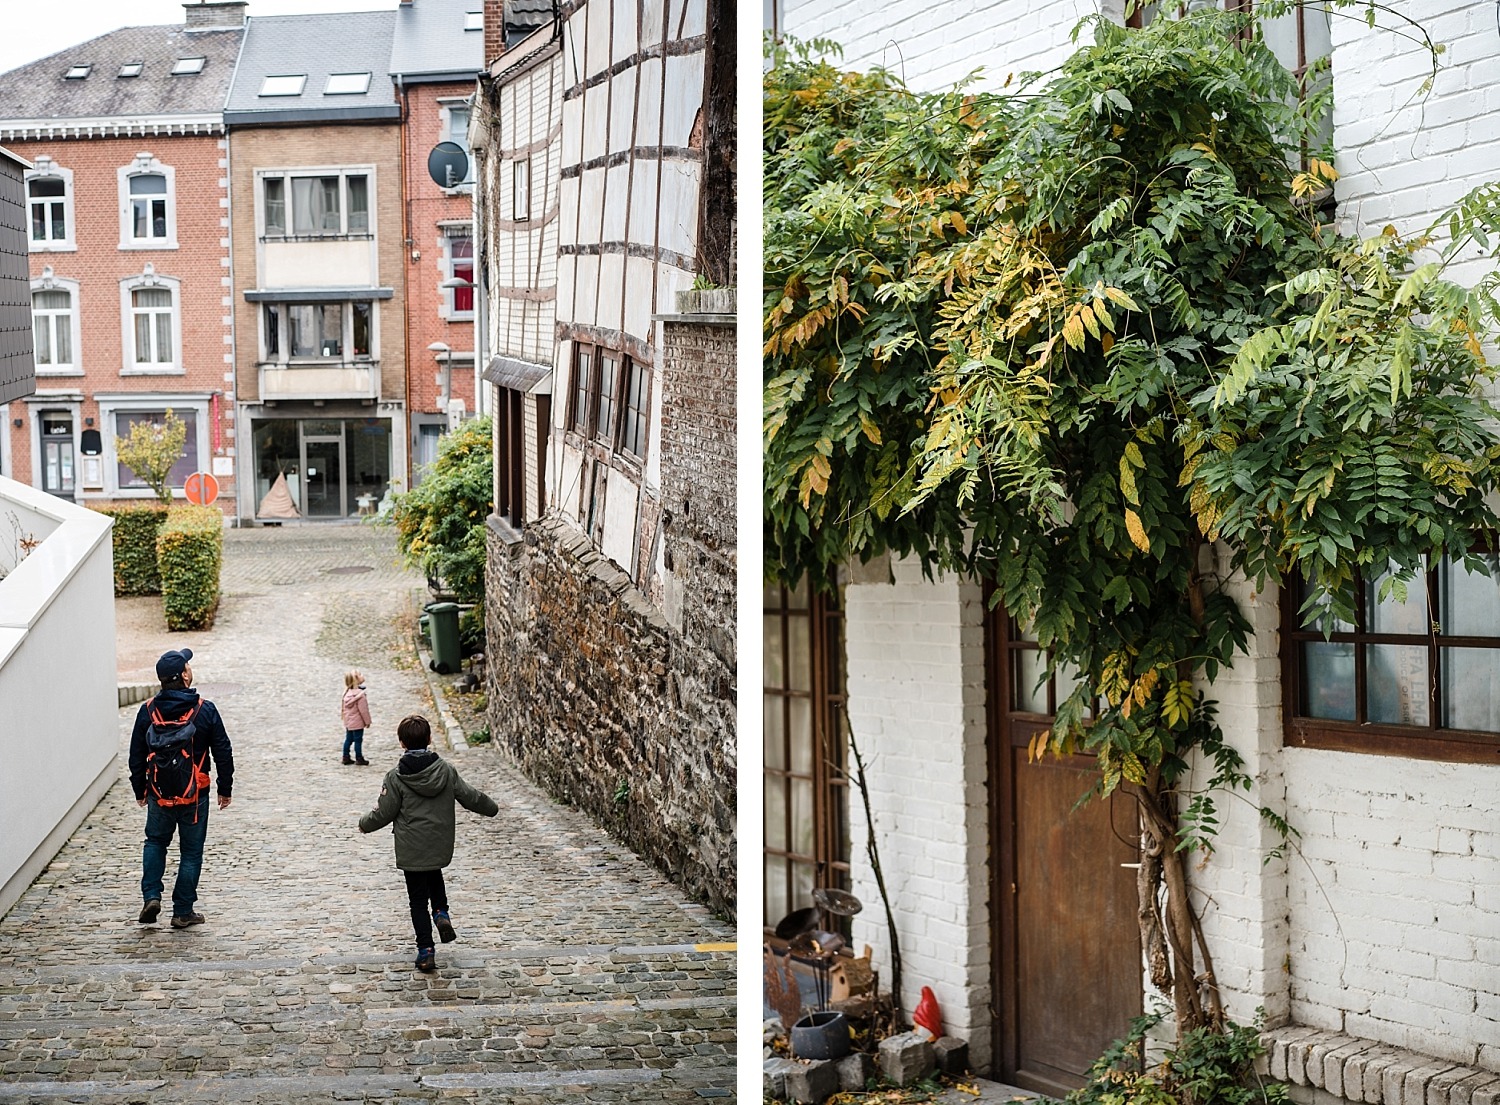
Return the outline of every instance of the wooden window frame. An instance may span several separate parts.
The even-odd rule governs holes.
[[[799,863],[812,868],[814,886],[850,889],[850,803],[853,793],[848,780],[844,713],[847,696],[842,645],[844,611],[838,586],[827,592],[808,586],[805,605],[793,606],[792,593],[786,588],[768,588],[763,605],[763,617],[778,619],[782,684],[775,687],[763,679],[767,710],[781,710],[780,768],[771,766],[771,756],[762,757],[767,787],[783,779],[787,795],[782,837],[785,848],[772,848],[762,828],[762,868],[777,863],[785,873],[787,902],[791,910],[815,904],[793,900],[792,868]],[[791,780],[808,780],[812,791],[813,850],[810,854],[793,851]],[[791,703],[796,699],[810,701],[812,756],[809,771],[793,769]],[[807,688],[793,690],[789,676],[791,658],[789,623],[793,617],[809,619]],[[781,918],[764,913],[771,897],[763,896],[763,925],[773,927]],[[848,936],[848,918],[838,918],[844,935]]]
[[[1282,592],[1280,661],[1283,687],[1284,742],[1286,746],[1459,763],[1500,764],[1500,733],[1442,727],[1442,650],[1446,648],[1500,649],[1500,637],[1449,636],[1440,632],[1442,613],[1437,568],[1429,568],[1408,585],[1414,590],[1425,587],[1429,603],[1428,616],[1433,630],[1426,634],[1377,633],[1366,630],[1367,584],[1361,581],[1353,631],[1325,635],[1321,630],[1301,627],[1298,617],[1300,580],[1290,578]],[[1420,725],[1368,722],[1368,697],[1366,682],[1366,648],[1381,644],[1426,648],[1428,669],[1428,724]],[[1355,720],[1316,718],[1303,713],[1305,675],[1303,647],[1304,643],[1351,643],[1354,647]]]

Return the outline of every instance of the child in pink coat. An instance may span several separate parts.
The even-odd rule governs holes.
[[[362,673],[357,670],[351,670],[344,675],[346,688],[342,701],[341,714],[346,733],[344,742],[342,763],[346,765],[355,764],[367,766],[369,762],[363,757],[362,744],[364,730],[371,725],[371,720]],[[352,747],[354,759],[349,755]]]

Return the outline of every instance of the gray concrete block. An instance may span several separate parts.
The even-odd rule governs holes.
[[[887,1078],[898,1085],[905,1086],[912,1084],[934,1071],[936,1067],[932,1044],[926,1036],[913,1032],[909,1032],[889,1037],[880,1042],[877,1061],[881,1071]]]
[[[788,1071],[786,1075],[786,1092],[789,1100],[807,1105],[817,1105],[840,1090],[838,1064],[828,1060],[817,1060],[812,1062],[799,1061],[795,1063],[796,1069]]]
[[[934,1057],[939,1070],[948,1075],[960,1075],[968,1071],[969,1061],[968,1043],[960,1038],[944,1035],[933,1042]]]
[[[837,1061],[840,1089],[846,1091],[863,1091],[876,1073],[876,1065],[872,1056],[863,1052],[855,1052]]]
[[[774,1057],[763,1061],[763,1091],[765,1096],[782,1101],[787,1098],[786,1080],[788,1072],[797,1068],[799,1064],[788,1059]]]

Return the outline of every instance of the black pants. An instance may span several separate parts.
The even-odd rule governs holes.
[[[434,911],[446,912],[448,908],[445,885],[442,869],[422,871],[404,871],[416,944],[419,949],[433,947],[433,931],[430,913]]]

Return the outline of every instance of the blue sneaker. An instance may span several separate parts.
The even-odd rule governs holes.
[[[414,964],[418,970],[428,973],[436,971],[434,948],[419,948],[417,957]]]
[[[432,916],[439,933],[441,942],[447,943],[455,941],[457,937],[447,911],[434,911]]]

